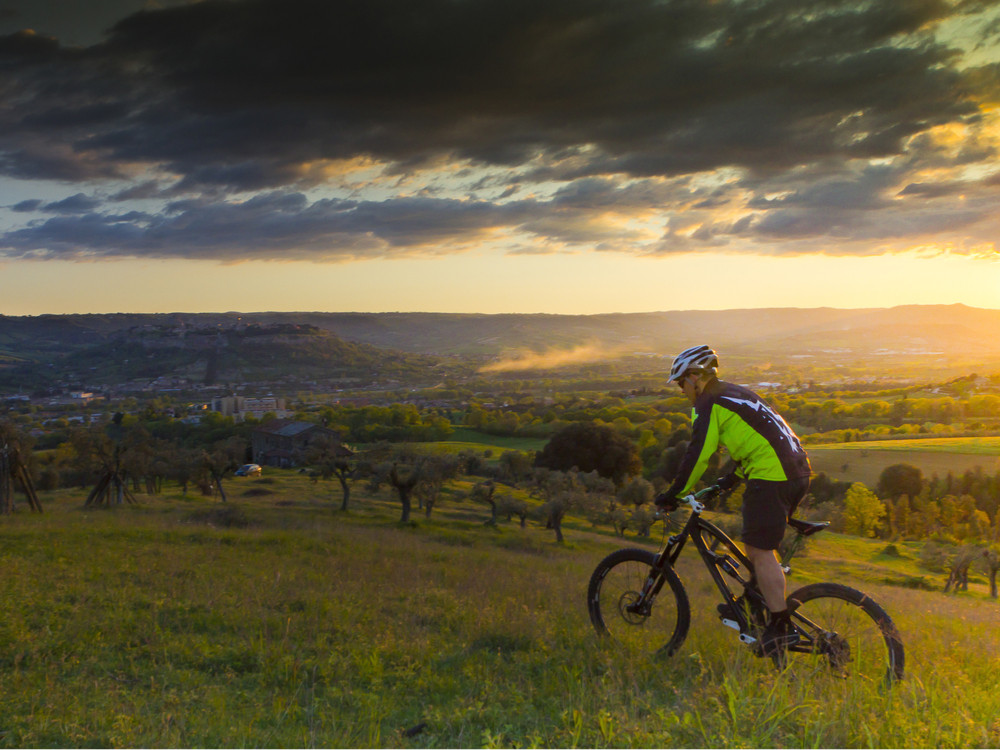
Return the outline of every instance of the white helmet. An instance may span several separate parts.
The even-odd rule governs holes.
[[[668,382],[676,381],[692,370],[711,370],[714,374],[719,364],[717,353],[706,345],[700,345],[683,350],[673,361]]]

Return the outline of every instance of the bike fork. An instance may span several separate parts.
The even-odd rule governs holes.
[[[635,614],[646,616],[650,615],[650,608],[652,600],[658,592],[662,577],[655,568],[654,568],[647,577],[636,601],[625,607],[626,611]]]

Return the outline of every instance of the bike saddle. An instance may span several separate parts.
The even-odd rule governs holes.
[[[809,536],[818,532],[828,527],[830,522],[821,522],[817,523],[805,521],[800,519],[789,519],[787,524],[804,536]]]

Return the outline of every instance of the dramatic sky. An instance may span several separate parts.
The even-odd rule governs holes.
[[[1000,3],[987,0],[162,0],[0,0],[0,313],[315,310],[581,313],[778,306],[864,307],[955,302],[1000,309]]]

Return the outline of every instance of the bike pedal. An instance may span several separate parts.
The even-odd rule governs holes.
[[[729,619],[725,618],[722,618],[721,621],[724,626],[731,628],[738,631],[741,629],[739,623],[734,620]]]

